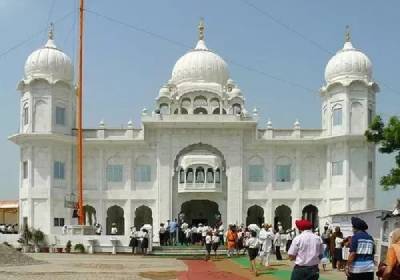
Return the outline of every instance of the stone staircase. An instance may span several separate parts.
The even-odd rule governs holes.
[[[149,254],[149,255],[158,256],[204,256],[206,251],[205,247],[199,246],[153,246],[153,250]],[[226,250],[223,246],[219,246],[221,247],[217,250],[217,255],[226,255]],[[212,250],[211,254],[213,255],[214,253]]]

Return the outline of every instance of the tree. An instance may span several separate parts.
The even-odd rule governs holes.
[[[400,119],[395,116],[391,117],[386,125],[384,123],[380,116],[376,116],[373,120],[369,128],[365,133],[368,141],[380,145],[379,150],[382,153],[389,154],[396,153],[395,158],[396,166],[390,170],[390,173],[384,176],[380,180],[380,184],[383,186],[384,190],[394,189],[398,185],[400,185]]]

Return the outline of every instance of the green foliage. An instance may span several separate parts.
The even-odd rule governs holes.
[[[397,153],[395,156],[396,166],[390,170],[389,174],[385,175],[380,179],[380,183],[385,190],[396,188],[397,185],[400,185],[400,119],[397,117],[391,117],[386,125],[384,123],[380,116],[376,116],[373,120],[369,129],[364,133],[368,141],[380,145],[379,151],[386,154]]]
[[[74,251],[79,251],[77,252],[83,253],[85,252],[85,248],[83,244],[79,243],[74,246]]]
[[[66,244],[65,250],[68,254],[71,250],[72,244],[70,240],[68,240]]]
[[[37,245],[42,242],[43,242],[45,237],[44,233],[40,230],[33,230],[32,235],[32,241],[35,242],[33,243]]]

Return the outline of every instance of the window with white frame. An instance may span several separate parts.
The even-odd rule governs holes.
[[[22,171],[23,179],[27,179],[28,177],[28,161],[23,161],[22,167]]]
[[[334,106],[333,113],[333,124],[334,126],[338,126],[342,125],[342,108],[340,106],[336,106],[335,108]]]
[[[373,178],[373,163],[374,162],[370,161],[368,163],[368,178],[371,179]]]
[[[341,159],[340,161],[336,161],[332,162],[332,176],[338,176],[343,175],[343,162]]]
[[[65,224],[65,219],[63,218],[54,218],[54,227],[63,227]]]
[[[135,181],[138,182],[150,182],[151,180],[151,166],[149,165],[137,165],[135,169]]]
[[[249,167],[248,174],[248,178],[249,182],[263,182],[264,180],[264,166],[260,164],[250,164]]]
[[[117,164],[112,164],[114,165],[108,164],[106,170],[106,178],[108,182],[122,182],[123,180],[123,165]]]
[[[26,125],[29,123],[29,109],[28,104],[25,104],[23,108],[23,124]]]
[[[368,108],[368,125],[371,125],[373,118],[373,113],[371,108]]]
[[[65,125],[65,113],[66,111],[64,107],[61,107],[57,106],[56,109],[56,124],[59,125]]]
[[[291,165],[287,164],[288,165],[277,165],[276,168],[276,181],[279,182],[290,182],[291,178]]]
[[[60,161],[55,161],[54,164],[54,178],[57,179],[65,179],[65,163]]]

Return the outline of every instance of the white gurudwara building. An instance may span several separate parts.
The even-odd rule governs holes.
[[[315,227],[324,220],[318,218],[341,212],[374,208],[375,174],[375,146],[368,143],[363,135],[375,113],[375,95],[379,89],[372,76],[372,65],[368,57],[352,45],[348,33],[343,47],[329,61],[325,70],[325,84],[320,88],[321,108],[314,108],[321,111],[322,128],[302,129],[298,121],[289,129],[274,128],[271,122],[258,122],[257,111],[247,112],[244,94],[237,83],[230,78],[227,62],[207,47],[204,38],[204,26],[200,23],[198,44],[176,61],[170,80],[159,90],[154,110],[141,112],[142,125],[138,127],[129,122],[126,128],[109,128],[102,121],[99,127],[84,129],[84,199],[86,224],[100,223],[104,228],[103,234],[110,234],[110,223],[117,223],[118,234],[129,235],[129,228],[134,225],[152,224],[157,233],[159,224],[182,214],[189,224],[205,223],[212,225],[220,218],[225,224],[276,223],[280,221],[285,229],[291,228],[297,218],[304,217],[311,220]],[[70,58],[58,48],[50,31],[47,43],[28,57],[25,64],[24,75],[18,86],[20,93],[20,130],[9,138],[20,147],[20,224],[27,223],[30,227],[39,228],[47,234],[60,234],[63,225],[77,224],[77,219],[73,217],[73,209],[65,207],[65,199],[76,192],[75,129],[76,102],[73,66]],[[159,239],[155,233],[154,242]]]

